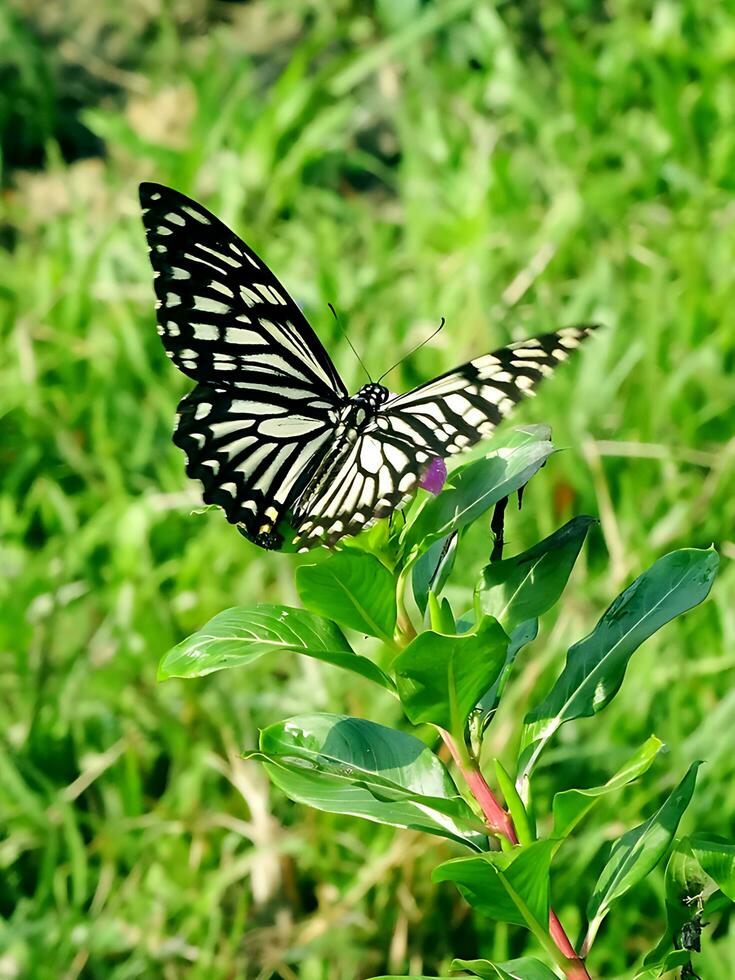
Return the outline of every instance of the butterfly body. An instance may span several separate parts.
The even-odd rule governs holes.
[[[289,523],[304,550],[317,544],[333,545],[396,510],[413,494],[432,460],[458,453],[490,434],[512,407],[576,348],[593,328],[587,326],[567,328],[512,345],[469,362],[404,395],[394,395],[381,383],[370,382],[350,397],[329,356],[298,306],[262,260],[218,219],[198,203],[163,185],[141,184],[140,194],[157,298],[158,330],[169,358],[197,384],[180,402],[173,440],[187,455],[187,474],[202,482],[204,502],[218,505],[245,536],[261,548],[276,549],[283,545],[282,526]]]

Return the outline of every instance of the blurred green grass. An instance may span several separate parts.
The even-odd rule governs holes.
[[[616,590],[667,549],[714,542],[726,559],[735,556],[734,425],[735,14],[713,1],[494,3],[483,1],[181,3],[43,5],[12,0],[1,12],[3,189],[0,222],[0,416],[0,691],[0,978],[234,977],[335,980],[386,972],[440,972],[452,956],[519,954],[524,937],[473,917],[448,888],[431,886],[428,875],[450,846],[293,806],[269,788],[260,769],[237,758],[261,726],[305,708],[341,710],[394,722],[393,706],[365,686],[312,663],[272,662],[235,675],[156,685],[156,661],[171,645],[229,604],[294,599],[292,558],[255,551],[216,512],[190,516],[198,499],[170,437],[173,411],[188,382],[170,369],[155,332],[149,267],[137,209],[137,181],[156,179],[201,199],[261,252],[304,306],[348,383],[357,387],[361,373],[325,306],[334,303],[369,367],[378,373],[446,316],[446,330],[388,379],[396,390],[511,339],[581,320],[600,320],[609,328],[517,418],[552,423],[558,444],[568,447],[532,482],[522,514],[509,517],[509,548],[520,550],[576,512],[599,514],[603,522],[570,586],[562,615],[546,623],[498,718],[494,753],[509,753],[518,716],[560,668],[566,643],[588,630]],[[695,757],[707,759],[688,824],[727,834],[735,823],[733,570],[726,560],[710,603],[669,627],[636,656],[620,696],[602,717],[567,727],[536,779],[539,807],[555,789],[598,781],[653,731],[671,746],[654,779],[601,812],[605,840],[641,818]],[[598,976],[622,976],[664,925],[653,882],[630,895],[605,926],[593,956]],[[554,902],[574,934],[602,859],[600,828],[589,826],[559,857]],[[703,977],[727,977],[735,964],[735,927],[727,920],[704,939]],[[450,594],[459,604],[488,546],[476,537]]]

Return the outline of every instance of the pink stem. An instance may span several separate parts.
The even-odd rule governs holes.
[[[511,816],[500,804],[478,768],[474,765],[468,766],[462,758],[453,738],[446,730],[440,730],[442,737],[473,796],[481,808],[487,825],[491,832],[502,835],[513,845],[519,844]],[[564,969],[568,980],[590,980],[590,976],[583,962],[576,952],[555,912],[550,907],[549,914],[549,933],[556,946],[569,962]]]

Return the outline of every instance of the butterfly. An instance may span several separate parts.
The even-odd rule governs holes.
[[[141,206],[154,277],[158,328],[168,358],[197,384],[179,403],[173,442],[187,454],[186,474],[202,482],[204,502],[220,506],[245,537],[264,549],[278,549],[284,544],[283,526],[290,526],[301,551],[323,543],[329,547],[400,508],[414,494],[432,461],[461,452],[489,435],[517,402],[583,342],[593,326],[574,326],[516,343],[469,362],[404,394],[394,395],[383,384],[370,382],[351,397],[323,345],[299,308],[264,262],[218,218],[185,195],[157,183],[140,185]]]

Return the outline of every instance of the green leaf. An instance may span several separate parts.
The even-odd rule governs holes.
[[[613,902],[621,897],[642,880],[655,868],[665,855],[674,837],[681,818],[691,799],[694,790],[699,762],[695,762],[690,767],[686,775],[659,809],[649,820],[625,833],[613,847],[609,858],[600,876],[588,906],[589,928],[585,948],[589,949],[600,925]]]
[[[415,601],[423,616],[428,602],[428,594],[430,590],[436,595],[440,594],[453,568],[456,555],[458,536],[456,531],[444,538],[437,540],[428,549],[416,562],[412,570],[412,589]]]
[[[668,860],[665,873],[665,899],[667,922],[665,933],[655,948],[648,953],[643,962],[645,967],[661,969],[667,955],[678,945],[682,927],[695,918],[700,910],[691,900],[701,895],[707,881],[707,876],[691,852],[687,838],[677,843]]]
[[[491,563],[484,568],[477,592],[482,611],[497,618],[509,635],[522,623],[539,617],[557,602],[565,586],[590,527],[597,522],[593,517],[580,516],[573,519],[542,541],[523,553],[501,561]]]
[[[259,604],[251,607],[234,607],[217,614],[203,627],[168,652],[161,660],[158,671],[159,681],[173,677],[189,678],[202,676],[217,670],[248,665],[266,654],[274,652],[296,652],[354,672],[390,690],[394,689],[393,682],[371,661],[354,653],[337,625],[305,610],[278,605]]]
[[[450,636],[428,630],[415,638],[394,662],[396,686],[407,716],[413,724],[429,722],[455,732],[460,731],[481,695],[496,678],[505,660],[508,638],[497,622],[490,617],[483,617],[476,632]]]
[[[479,713],[478,720],[480,731],[484,731],[491,722],[499,704],[511,674],[517,656],[521,649],[536,638],[538,631],[538,618],[524,622],[517,626],[510,636],[506,652],[505,661],[500,673],[494,683],[478,702],[477,709]]]
[[[691,960],[691,956],[689,950],[673,950],[667,954],[658,962],[653,966],[644,968],[635,974],[634,980],[654,980],[659,977],[670,974],[674,970],[689,964]]]
[[[469,904],[494,920],[527,927],[537,935],[547,936],[549,919],[549,873],[551,861],[560,841],[545,839],[524,847],[514,847],[508,852],[493,852],[470,858],[458,858],[439,865],[431,876],[435,882],[452,881]]]
[[[541,980],[558,980],[557,975],[543,963],[534,957],[523,957],[501,963],[493,963],[487,960],[481,959],[472,960],[454,959],[451,966],[452,971],[461,970],[468,971],[485,980]]]
[[[563,672],[544,701],[526,715],[519,764],[519,780],[522,784],[529,776],[542,750],[561,725],[570,720],[598,713],[610,702],[620,688],[629,659],[642,642],[673,618],[701,602],[709,593],[719,562],[717,554],[712,550],[682,549],[662,557],[614,600],[591,634],[570,648]]]
[[[565,838],[601,797],[618,790],[639,777],[649,769],[664,744],[656,736],[651,736],[627,761],[615,775],[603,785],[586,789],[571,789],[557,793],[553,800],[553,837]]]
[[[704,872],[710,877],[731,902],[735,902],[735,844],[727,842],[705,834],[697,834],[689,838],[689,845],[693,856],[699,863]]]
[[[383,639],[392,640],[396,619],[396,585],[392,574],[375,556],[351,550],[345,550],[333,554],[319,564],[300,566],[296,573],[296,586],[302,602],[311,611],[330,618],[345,627]]]
[[[261,732],[260,751],[247,754],[264,762],[271,779],[293,800],[330,812],[350,814],[393,826],[412,828],[451,839],[477,850],[485,850],[487,843],[481,825],[459,793],[444,765],[420,740],[411,735],[368,721],[343,715],[314,713],[297,716],[268,727]]]
[[[473,461],[453,471],[445,488],[439,495],[428,500],[416,511],[404,533],[404,550],[409,555],[413,550],[417,556],[436,541],[473,522],[499,500],[523,486],[545,462],[555,449],[548,439],[539,437],[548,435],[548,427],[529,427],[528,431],[517,430],[509,435],[504,446],[497,449],[494,454]]]

